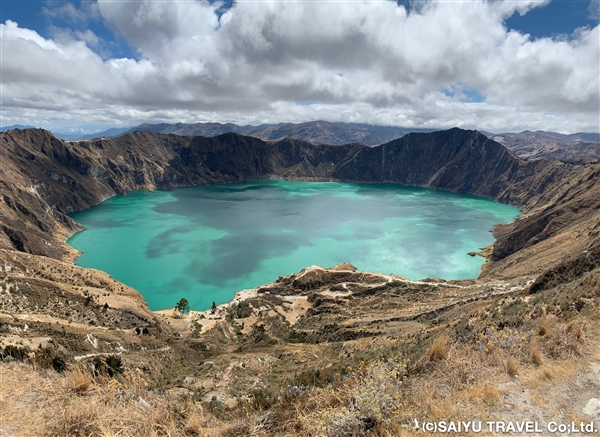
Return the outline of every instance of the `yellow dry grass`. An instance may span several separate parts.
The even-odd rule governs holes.
[[[536,343],[532,343],[529,348],[530,358],[532,363],[536,365],[542,365],[543,363],[543,357],[538,345]]]
[[[489,384],[485,384],[482,395],[484,402],[489,405],[493,405],[498,401],[500,400],[500,393],[497,388]]]
[[[441,335],[435,339],[430,348],[427,354],[429,361],[443,360],[447,356],[449,348],[448,344],[450,339],[448,335]]]
[[[207,436],[216,436],[223,432],[223,424],[213,419],[212,415],[204,413],[201,407],[189,401],[174,401],[126,384],[125,379],[119,381],[113,380],[93,381],[86,368],[78,367],[64,374],[58,374],[52,371],[33,371],[28,365],[19,363],[0,364],[1,389],[0,394],[0,423],[15,436],[49,436],[148,437],[188,435]]]
[[[69,388],[75,392],[84,392],[91,386],[92,380],[90,373],[86,368],[80,365],[69,371],[65,375],[66,383],[65,381],[65,386]]]
[[[518,361],[514,358],[512,357],[508,357],[504,362],[504,368],[506,373],[511,376],[517,376],[519,372],[519,366]]]
[[[413,419],[454,421],[471,419],[490,420],[490,411],[503,407],[504,398],[514,390],[520,392],[524,388],[531,390],[533,404],[551,411],[544,394],[550,385],[567,384],[575,378],[583,361],[545,359],[543,365],[533,366],[526,359],[521,363],[501,350],[497,354],[498,361],[491,358],[489,353],[474,346],[444,341],[446,348],[443,360],[432,360],[427,371],[412,375],[398,383],[397,377],[368,379],[364,370],[356,369],[356,374],[331,386],[311,389],[298,396],[281,391],[279,400],[267,409],[239,408],[223,417],[188,399],[176,399],[142,389],[124,377],[117,380],[92,378],[86,367],[76,366],[62,374],[47,370],[34,370],[30,365],[13,362],[0,364],[0,379],[2,383],[0,394],[0,424],[14,436],[80,436],[117,437],[190,436],[307,436],[344,435],[334,424],[347,422],[352,427],[352,406],[359,392],[368,388],[369,381],[377,383],[377,391],[387,391],[394,406],[376,426],[372,435],[383,437],[411,435]],[[275,414],[271,423],[259,424],[256,419],[268,412]],[[506,378],[512,364],[519,372],[519,379]],[[508,381],[519,386],[498,389]],[[531,349],[531,345],[524,344],[522,357]],[[595,357],[594,350],[587,350],[587,357]],[[431,348],[425,351],[424,356],[429,357]]]

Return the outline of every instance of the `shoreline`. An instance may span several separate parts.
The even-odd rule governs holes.
[[[490,230],[493,236],[494,241],[483,249],[490,249],[487,256],[482,253],[485,251],[477,252],[467,252],[466,255],[476,254],[484,260],[477,270],[473,277],[457,280],[479,280],[490,262],[491,249],[497,240],[494,230],[500,226],[505,226],[509,225],[522,216],[522,212],[519,208],[507,203],[500,202],[496,199],[476,195],[468,193],[455,193],[451,191],[425,187],[407,185],[385,181],[381,182],[325,181],[315,178],[284,178],[271,176],[260,179],[255,179],[251,181],[245,181],[240,183],[250,183],[254,181],[275,180],[310,182],[343,183],[347,183],[363,185],[389,185],[417,189],[439,191],[492,201],[501,205],[509,205],[516,209],[518,215],[511,221],[504,223],[495,223]],[[70,242],[75,236],[89,229],[76,221],[69,213],[68,217],[81,229],[75,231],[64,240],[65,245],[70,249],[68,262],[72,263],[76,266],[78,260],[85,252],[78,249],[71,245]],[[251,289],[247,289],[236,291],[234,295],[226,302],[218,306],[228,306],[237,301],[243,301],[248,299],[257,295],[256,289],[269,285],[263,283]],[[139,190],[141,192],[152,192],[157,191],[172,192],[173,190],[185,188],[192,188],[199,185],[175,187],[171,189],[155,188],[148,190]],[[173,311],[173,306],[155,310],[151,308],[151,312],[158,313]],[[118,194],[104,198],[101,203],[118,196],[124,196],[137,190],[133,190],[123,194]],[[194,314],[202,315],[206,317],[211,309],[204,310],[193,310]],[[225,184],[200,184],[199,186],[208,185],[229,185],[241,182],[229,182]],[[145,301],[146,299],[141,291],[135,288]],[[443,279],[448,280],[445,276]]]
[[[183,315],[178,313],[174,306],[173,307],[160,310],[151,310],[151,312],[160,315],[169,317],[176,314],[176,312],[181,319],[190,319],[190,318],[211,320],[212,319],[221,319],[221,317],[214,317],[220,312],[228,308],[234,304],[255,298],[260,294],[258,291],[259,289],[273,284],[272,282],[270,283],[260,285],[252,289],[248,289],[237,291],[232,300],[216,305],[215,312],[210,308],[203,310],[191,310]]]

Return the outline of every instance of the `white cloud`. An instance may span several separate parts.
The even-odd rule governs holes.
[[[75,24],[83,24],[90,20],[100,19],[100,17],[96,3],[86,2],[82,2],[79,8],[72,3],[65,2],[67,3],[59,2],[61,3],[47,2],[42,8],[42,13],[46,18],[63,20]]]
[[[597,22],[600,21],[600,0],[591,0],[589,5],[588,8],[589,17]]]
[[[421,127],[445,127],[458,126],[496,131],[538,129],[561,131],[599,130],[600,50],[599,27],[580,29],[567,40],[537,39],[507,29],[503,21],[515,12],[524,14],[533,7],[542,7],[547,1],[429,1],[410,13],[394,2],[238,2],[218,19],[219,5],[203,1],[183,2],[118,2],[100,1],[94,6],[106,24],[140,54],[140,59],[105,59],[102,42],[93,32],[68,32],[51,40],[9,21],[2,25],[4,124],[24,123],[34,119],[62,125],[90,122],[113,124],[134,124],[145,121],[228,121],[257,124],[261,123],[323,119]],[[482,103],[463,102],[464,91],[473,90],[486,98]],[[444,89],[455,90],[454,97],[442,93]],[[317,102],[307,106],[296,102]]]

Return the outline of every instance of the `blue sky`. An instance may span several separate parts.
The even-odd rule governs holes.
[[[566,132],[599,129],[598,75],[598,0],[571,1],[499,0],[368,2],[266,2],[210,3],[199,1],[176,2],[144,0],[134,2],[2,0],[1,4],[2,42],[2,124],[37,124],[57,130],[95,130],[144,122],[213,121],[255,124],[320,119],[413,127],[449,127],[454,125],[497,131],[545,129]]]
[[[100,17],[89,16],[85,11],[85,5],[93,4],[93,2],[71,2],[47,0],[42,1],[22,0],[3,0],[0,4],[2,16],[0,21],[4,22],[8,19],[17,22],[20,26],[37,31],[42,36],[46,38],[52,38],[59,29],[64,29],[84,31],[90,29],[98,36],[111,43],[105,55],[109,57],[135,57],[136,53],[130,49],[125,41],[106,27]],[[73,11],[81,11],[81,17],[70,16],[60,12],[60,8],[68,4],[73,5]]]
[[[587,0],[553,0],[546,6],[534,9],[525,15],[521,16],[520,14],[516,13],[506,21],[507,28],[530,34],[533,38],[552,37],[557,37],[561,35],[570,35],[578,28],[586,26],[591,27],[598,24],[597,2],[591,2]]]

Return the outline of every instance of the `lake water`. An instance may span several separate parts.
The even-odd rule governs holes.
[[[477,277],[484,259],[466,255],[494,242],[490,229],[494,224],[510,222],[519,214],[517,209],[488,199],[439,191],[388,184],[289,182],[282,180],[263,180],[245,183],[182,188],[174,191],[136,192],[112,198],[89,210],[69,215],[88,229],[73,236],[67,243],[83,252],[75,264],[102,270],[141,292],[152,310],[171,308],[182,296],[188,299],[192,308],[200,310],[231,300],[236,291],[267,283],[311,265],[330,267],[341,262],[349,262],[364,271],[398,274],[413,280],[429,277],[464,279]]]

